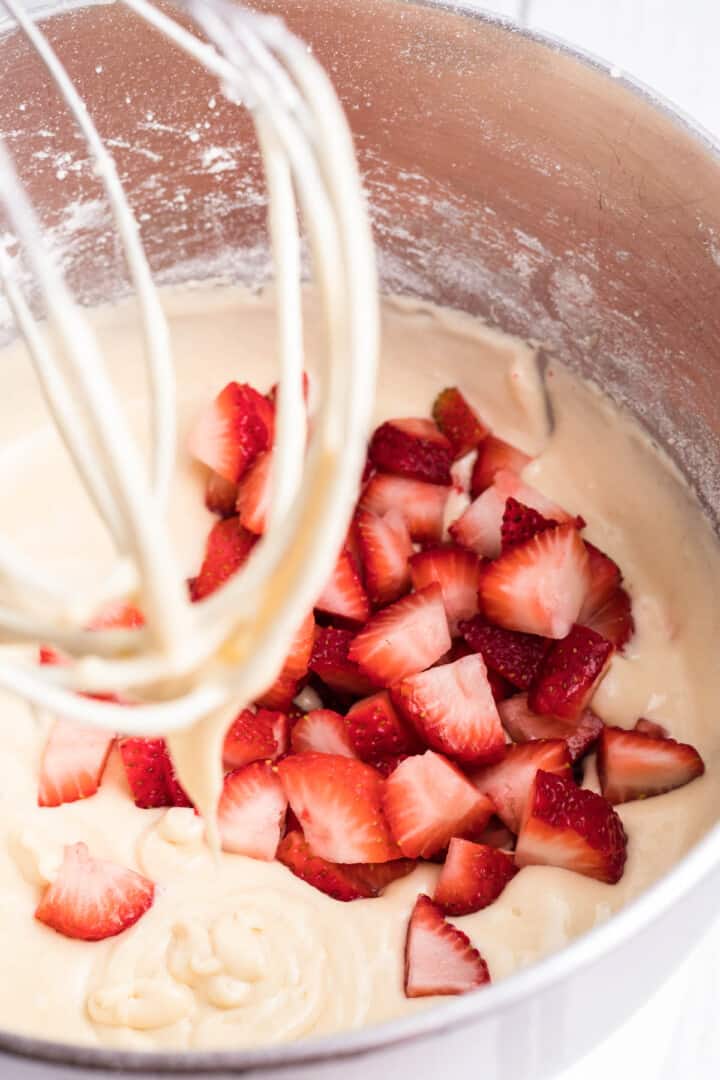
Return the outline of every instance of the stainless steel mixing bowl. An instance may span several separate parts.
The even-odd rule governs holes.
[[[720,162],[712,141],[641,89],[587,58],[459,6],[386,0],[262,0],[309,41],[330,72],[348,110],[372,203],[384,286],[480,314],[504,329],[535,338],[634,412],[683,467],[715,521],[720,513],[720,303]],[[414,1017],[331,1038],[250,1052],[143,1055],[57,1045],[0,1032],[0,1073],[7,1078],[71,1077],[121,1069],[153,1075],[187,1072],[301,1078],[431,1077],[540,1078],[582,1055],[646,999],[700,935],[716,911],[720,885],[720,831],[716,827],[669,875],[616,917],[561,952],[482,993],[448,1001]],[[245,119],[196,68],[120,7],[99,5],[59,14],[46,27],[114,151],[140,221],[154,268],[165,281],[223,273],[257,284],[268,272],[258,160]],[[9,32],[0,43],[0,121],[70,277],[88,303],[107,298],[126,287],[97,182],[41,70],[21,39]]]

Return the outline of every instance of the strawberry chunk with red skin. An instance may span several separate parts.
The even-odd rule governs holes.
[[[382,605],[395,601],[409,590],[411,581],[408,560],[414,549],[404,518],[398,510],[392,510],[381,516],[359,509],[355,519],[355,532],[368,595],[374,605]]]
[[[475,786],[492,801],[498,817],[511,832],[518,834],[524,817],[533,782],[538,769],[557,775],[572,777],[572,763],[566,742],[561,739],[550,739],[510,745],[503,760],[496,764],[485,767],[473,773],[471,779]]]
[[[616,563],[589,541],[585,541],[588,558],[588,569],[589,581],[588,588],[581,612],[579,621],[584,622],[601,609],[620,586],[622,581],[622,576],[619,568]]]
[[[471,494],[474,499],[492,485],[498,472],[505,470],[513,472],[519,476],[524,468],[532,459],[525,453],[493,436],[489,435],[480,445],[471,478]]]
[[[287,805],[287,801],[282,784],[275,769],[266,762],[256,761],[226,774],[218,807],[217,820],[222,850],[265,861],[274,860],[282,833]]]
[[[385,782],[383,808],[393,834],[403,855],[410,858],[429,858],[446,848],[452,837],[484,828],[494,811],[493,805],[488,798],[480,793],[455,765],[441,755],[429,750],[424,754],[409,757],[399,764]]]
[[[342,550],[332,574],[315,605],[316,609],[356,624],[365,623],[370,615],[370,603],[351,556],[347,550]]]
[[[537,676],[528,693],[528,706],[540,715],[547,714],[573,721],[584,711],[592,698],[597,686],[607,671],[614,651],[612,644],[588,627],[575,625],[564,639],[555,643],[544,658]]]
[[[363,762],[343,756],[307,752],[284,758],[277,766],[289,803],[301,826],[308,843],[319,856],[333,862],[354,863],[384,862],[401,857],[401,853],[393,839],[381,808],[385,782],[376,770]]]
[[[623,587],[619,587],[610,597],[603,606],[588,618],[579,617],[579,621],[592,629],[611,642],[619,651],[623,651],[624,647],[633,635],[635,628],[630,597]]]
[[[701,756],[693,746],[677,742],[670,738],[605,725],[599,740],[597,754],[598,774],[603,794],[610,803],[617,804],[663,794],[683,786],[704,773],[705,767]]]
[[[392,688],[393,699],[401,712],[413,723],[421,738],[428,746],[464,763],[479,763],[497,760],[505,751],[505,737],[487,675],[485,664],[480,654],[474,654],[405,678]]]
[[[251,551],[256,539],[254,535],[241,527],[237,517],[233,516],[214,523],[207,540],[204,558],[198,575],[190,580],[189,585],[190,595],[193,602],[201,601],[230,579],[243,565]]]
[[[119,934],[137,922],[153,903],[155,886],[150,880],[129,869],[108,861],[92,858],[84,842],[65,847],[64,859],[57,877],[47,888],[35,912],[35,918],[67,938],[91,941],[103,940]]]
[[[42,807],[52,807],[90,797],[98,790],[115,736],[111,733],[58,718],[53,722],[42,756],[38,788],[38,805]]]
[[[368,453],[369,459],[376,468],[383,472],[437,484],[449,484],[453,452],[450,442],[440,431],[432,420],[421,418],[390,420],[380,425],[371,437]]]
[[[289,652],[279,676],[268,690],[258,699],[257,704],[268,709],[285,711],[289,710],[297,693],[299,683],[308,673],[315,637],[315,616],[310,612],[300,625],[292,640]]]
[[[299,878],[320,891],[341,902],[349,902],[360,899],[366,899],[376,895],[369,884],[354,876],[351,871],[354,867],[325,860],[314,852],[299,830],[290,830],[281,841],[277,850],[277,859]]]
[[[359,508],[381,516],[391,510],[397,510],[403,516],[411,538],[418,543],[438,543],[442,540],[444,510],[451,488],[445,485],[432,484],[401,477],[378,474],[370,478],[360,498]]]
[[[498,673],[488,667],[487,672],[488,681],[496,704],[510,697],[514,692],[514,687]]]
[[[621,820],[606,798],[586,789],[578,788],[572,780],[538,770],[532,787],[527,814],[518,838],[515,854],[516,865],[520,868],[532,865],[547,865],[567,869],[610,884],[616,883],[622,876],[626,859],[627,838]]]
[[[457,634],[459,621],[472,617],[478,610],[478,589],[480,577],[480,563],[475,555],[455,545],[446,545],[426,549],[413,555],[408,562],[414,590],[420,590],[435,582],[440,584],[451,637]]]
[[[301,753],[307,751],[315,751],[319,753],[333,754],[356,758],[356,754],[351,741],[347,723],[341,715],[333,710],[323,708],[310,711],[298,720],[291,731],[291,748],[294,753]]]
[[[332,689],[338,692],[361,696],[371,693],[375,688],[371,681],[349,657],[349,651],[356,637],[351,630],[333,627],[324,627],[317,630],[310,662],[310,670]]]
[[[272,482],[272,451],[268,450],[259,455],[245,474],[236,489],[235,509],[238,515],[241,526],[256,535],[261,535],[265,532],[267,515],[271,504]]]
[[[348,651],[348,656],[376,685],[385,687],[407,676],[423,670],[431,665],[450,649],[451,643],[440,584],[434,584],[403,598],[375,614],[353,640]]]
[[[446,921],[439,907],[422,893],[417,900],[410,918],[405,947],[405,971],[404,986],[406,998],[441,995],[459,995],[491,982],[486,963],[466,934]]]
[[[355,703],[348,712],[346,718],[349,737],[358,757],[374,765],[380,760],[388,759],[401,754],[409,754],[417,752],[421,747],[413,728],[408,726],[395,709],[387,691],[381,691]]]
[[[154,808],[172,805],[168,783],[168,753],[164,739],[160,738],[126,737],[119,740],[119,749],[135,805],[141,808]]]
[[[495,848],[456,837],[451,840],[445,862],[436,885],[433,901],[445,915],[462,916],[482,910],[494,902],[517,872],[512,857]]]
[[[669,737],[669,732],[667,728],[655,721],[641,717],[636,722],[634,729],[636,732],[657,737]]]
[[[481,616],[461,622],[459,629],[464,639],[472,649],[482,654],[488,668],[495,671],[517,688],[527,690],[536,677],[551,644],[546,638],[493,626]]]
[[[274,409],[272,404],[249,385],[231,382],[221,392],[200,414],[190,434],[188,445],[191,455],[230,482],[237,483],[258,455],[272,446],[274,431]]]
[[[479,593],[480,607],[488,620],[504,628],[556,639],[566,638],[577,619],[587,589],[587,553],[583,542],[574,525],[561,525],[538,534],[524,543],[516,545],[482,570]]]
[[[538,533],[559,525],[558,521],[544,516],[536,510],[523,504],[514,498],[510,496],[506,501],[501,527],[501,551],[505,552],[515,544],[524,542],[530,539]]]
[[[358,864],[347,866],[347,870],[355,880],[370,890],[373,896],[381,895],[387,887],[395,881],[404,878],[414,871],[417,865],[417,860],[401,858],[384,863],[366,864]]]
[[[443,390],[436,398],[432,408],[433,419],[442,433],[450,442],[456,460],[478,447],[488,434],[488,429],[482,422],[457,387],[450,387]]]
[[[287,715],[282,711],[257,708],[256,710],[246,709],[241,711],[230,726],[225,737],[222,755],[226,768],[235,769],[259,760],[274,761],[287,750],[289,724]]]
[[[603,722],[591,709],[585,709],[576,720],[535,714],[528,706],[527,695],[523,694],[507,699],[499,704],[498,708],[503,726],[513,740],[519,743],[526,743],[538,740],[548,740],[561,739],[565,741],[573,763],[585,756],[596,744],[603,727]]]
[[[236,506],[238,491],[238,484],[228,480],[211,470],[208,475],[205,488],[205,506],[212,513],[224,518],[236,515]]]

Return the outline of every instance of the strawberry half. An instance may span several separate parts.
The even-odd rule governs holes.
[[[482,654],[488,668],[493,670],[519,689],[527,689],[536,677],[545,656],[552,643],[545,638],[489,625],[482,616],[460,623],[459,629],[464,639],[473,650]]]
[[[459,620],[468,619],[478,611],[478,589],[480,577],[480,562],[474,554],[454,545],[448,545],[427,549],[412,556],[408,564],[414,589],[418,591],[435,582],[440,585],[451,637],[457,634]]]
[[[198,575],[189,581],[190,596],[193,602],[200,601],[212,593],[233,576],[246,560],[256,540],[254,535],[241,527],[237,517],[233,516],[214,523],[207,540],[204,558]]]
[[[321,858],[313,852],[298,830],[292,830],[281,840],[276,857],[297,876],[319,890],[337,900],[346,902],[358,899],[372,898],[382,894],[385,888],[394,881],[410,874],[416,865],[413,860],[399,859],[380,864],[336,864]]]
[[[393,699],[400,710],[413,724],[426,744],[457,760],[468,763],[477,763],[496,760],[503,755],[505,748],[505,737],[488,679],[484,661],[478,653],[402,679],[392,690]]]
[[[528,693],[528,706],[540,715],[547,714],[571,720],[577,719],[590,702],[598,684],[608,670],[614,649],[611,643],[588,627],[575,625],[564,639],[555,643],[544,658],[536,678]]]
[[[188,445],[190,454],[229,482],[237,483],[257,456],[272,445],[274,429],[274,409],[271,403],[249,385],[231,382],[221,392],[200,414],[190,434]]]
[[[342,550],[331,575],[316,603],[316,608],[326,613],[354,623],[365,623],[370,615],[370,603],[351,556],[347,550]]]
[[[433,901],[445,915],[458,916],[470,914],[481,910],[494,902],[517,872],[512,857],[496,848],[459,838],[453,838],[450,843],[445,861],[434,892]]]
[[[410,589],[410,571],[407,563],[414,550],[405,520],[399,511],[392,510],[381,516],[360,509],[356,515],[355,526],[357,541],[368,595],[374,605],[383,605],[396,600]]]
[[[444,485],[432,484],[401,477],[378,474],[370,478],[360,498],[359,508],[381,516],[392,510],[397,510],[404,519],[412,540],[423,543],[438,543],[442,539],[444,510],[451,488]]]
[[[533,508],[526,506],[514,498],[510,496],[506,501],[501,524],[501,550],[504,552],[514,545],[529,540],[538,533],[559,525],[558,521],[546,517]]]
[[[592,616],[583,618],[581,613],[579,620],[611,642],[621,652],[632,636],[635,628],[630,597],[624,588],[620,587],[615,591],[601,608],[594,612]]]
[[[301,826],[308,842],[318,855],[333,862],[354,863],[385,862],[399,857],[401,853],[392,837],[381,808],[385,781],[375,769],[365,763],[343,756],[314,753],[304,753],[284,758],[277,766],[289,803]]]
[[[177,805],[184,806],[192,805],[177,781],[171,759],[164,739],[160,738],[125,737],[119,740],[119,750],[135,805],[141,808],[153,808]]]
[[[301,753],[307,751],[345,756],[352,758],[357,756],[353,748],[347,724],[342,716],[332,710],[322,708],[309,711],[294,725],[291,734],[291,745],[293,753]]]
[[[47,888],[35,912],[35,918],[66,937],[91,941],[101,940],[117,935],[137,922],[153,903],[155,886],[148,879],[129,869],[108,861],[92,858],[84,842],[65,847],[64,859],[57,877]]]
[[[538,534],[530,540],[515,546],[483,569],[479,591],[480,605],[488,620],[505,628],[556,639],[565,638],[576,621],[583,602],[587,586],[587,555],[584,543],[573,525],[565,524]]]
[[[236,489],[235,507],[242,527],[257,536],[265,532],[266,520],[271,504],[272,482],[272,451],[268,450],[259,455],[244,475]]]
[[[383,691],[360,700],[349,709],[346,718],[347,728],[352,745],[358,757],[374,765],[380,760],[391,758],[398,755],[415,753],[420,747],[416,734],[398,714],[392,703],[388,691]]]
[[[455,995],[467,992],[490,982],[490,976],[485,961],[466,935],[445,920],[438,906],[422,893],[415,903],[408,927],[405,949],[405,995],[409,998],[440,995]]]
[[[488,429],[480,420],[475,412],[457,387],[450,387],[442,391],[436,398],[432,408],[432,416],[439,429],[449,441],[456,459],[461,457],[473,450],[484,440],[488,433]]]
[[[500,819],[511,832],[517,834],[522,824],[535,775],[539,769],[557,775],[571,777],[572,762],[566,742],[561,739],[550,739],[510,745],[504,759],[496,764],[485,767],[472,774],[471,778],[476,787],[491,800]]]
[[[210,471],[207,478],[205,490],[205,506],[212,513],[224,518],[235,515],[238,490],[238,485],[226,479],[213,471]]]
[[[399,764],[385,782],[383,808],[393,834],[404,856],[411,858],[428,858],[445,849],[452,837],[484,828],[494,810],[491,801],[481,794],[459,770],[445,758],[431,750],[422,755],[409,757]]]
[[[523,694],[506,699],[499,704],[498,709],[503,726],[512,739],[518,743],[526,743],[538,740],[550,740],[561,739],[566,743],[572,762],[578,761],[594,747],[603,728],[603,721],[589,709],[584,710],[576,720],[569,720],[552,716],[542,716],[535,713],[528,706],[527,696]]]
[[[261,860],[269,861],[275,858],[283,827],[287,805],[287,800],[276,770],[266,762],[257,761],[227,774],[218,806],[217,820],[222,850]]]
[[[362,696],[371,693],[374,688],[373,684],[348,655],[356,637],[351,631],[333,627],[318,628],[310,661],[310,669],[328,686],[336,692]]]
[[[441,587],[437,584],[433,584],[418,592],[403,598],[374,615],[363,629],[355,636],[347,654],[376,685],[387,686],[409,675],[427,668],[447,652],[451,644]]]
[[[526,454],[490,434],[480,445],[471,478],[471,495],[475,498],[492,485],[498,472],[505,470],[520,474],[524,468],[532,459]]]
[[[666,737],[606,726],[600,737],[597,754],[597,768],[603,794],[613,805],[662,794],[683,786],[704,773],[705,767],[702,758],[695,748]]]
[[[411,418],[390,420],[378,426],[370,441],[368,455],[370,462],[380,471],[421,481],[438,484],[450,484],[450,468],[453,458],[453,452],[450,442],[430,419]]]
[[[531,865],[548,865],[571,870],[610,884],[616,883],[622,876],[626,859],[627,838],[620,818],[605,798],[585,789],[578,788],[571,779],[552,775],[541,770],[536,775],[529,801],[528,812],[517,840],[515,860],[519,868]]]
[[[115,736],[110,733],[59,718],[54,721],[44,748],[40,769],[38,792],[38,805],[45,807],[57,806],[92,796],[98,789]]]
[[[274,761],[287,750],[288,736],[288,717],[284,712],[259,708],[254,711],[246,708],[240,712],[231,725],[225,737],[222,755],[225,766],[231,769],[236,769],[256,761]]]
[[[289,652],[279,676],[272,685],[258,700],[257,704],[267,709],[287,711],[298,691],[298,684],[308,673],[315,640],[315,616],[310,612],[298,629],[292,641]]]

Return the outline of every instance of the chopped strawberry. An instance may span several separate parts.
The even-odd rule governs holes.
[[[493,806],[452,763],[432,750],[422,755],[409,757],[399,764],[385,782],[383,808],[392,832],[403,854],[410,858],[428,858],[445,848],[453,836],[462,835],[471,829],[483,829],[494,810]]]
[[[355,639],[355,635],[351,631],[333,627],[318,628],[313,648],[310,664],[310,670],[332,689],[338,692],[356,695],[370,694],[374,688],[373,684],[361,671],[357,664],[349,658],[349,651]]]
[[[60,718],[54,721],[44,748],[40,769],[38,793],[38,806],[56,806],[86,798],[94,794],[98,789],[114,739],[114,735],[93,727],[80,725]]]
[[[518,834],[524,816],[533,782],[538,769],[561,776],[571,777],[572,762],[566,742],[561,739],[543,739],[509,746],[505,757],[499,763],[485,767],[474,773],[471,778],[476,787],[492,801],[498,816],[511,832]]]
[[[439,429],[450,442],[456,459],[475,449],[488,434],[488,429],[481,421],[458,388],[450,387],[442,391],[435,400],[432,410],[432,416]]]
[[[507,699],[498,705],[501,721],[506,731],[515,742],[524,743],[540,740],[562,739],[566,742],[572,762],[578,761],[595,746],[603,727],[602,720],[588,708],[574,721],[552,716],[541,716],[530,710],[526,695],[522,694]]]
[[[191,455],[208,466],[225,479],[236,484],[258,455],[272,445],[274,430],[274,407],[250,385],[231,382],[221,392],[214,401],[201,412],[189,437],[188,446]]]
[[[696,749],[690,745],[677,742],[671,738],[605,726],[599,740],[597,755],[598,773],[603,794],[611,803],[616,804],[662,794],[683,786],[705,772],[704,762]]]
[[[145,619],[143,613],[134,605],[124,600],[114,600],[105,604],[88,625],[88,629],[93,630],[124,629],[137,629],[145,626]]]
[[[365,623],[370,615],[370,603],[351,556],[347,550],[342,550],[331,575],[316,603],[316,608],[326,613],[354,623]]]
[[[381,516],[391,510],[398,510],[403,517],[412,539],[418,542],[438,543],[442,538],[444,510],[451,488],[443,485],[431,484],[402,477],[377,474],[371,477],[362,494],[359,504],[359,508]]]
[[[528,455],[497,438],[490,434],[482,443],[479,448],[471,479],[471,493],[474,499],[492,485],[498,472],[502,470],[509,470],[519,475],[531,459]]]
[[[517,871],[511,856],[495,848],[456,837],[451,840],[446,858],[434,892],[433,901],[445,915],[458,916],[470,914],[481,910],[494,902]]]
[[[293,752],[315,751],[321,753],[341,755],[353,758],[357,756],[354,750],[346,721],[340,714],[332,710],[320,708],[307,712],[294,726],[291,733],[291,745]]]
[[[117,935],[137,922],[153,903],[155,886],[148,879],[129,869],[108,861],[92,858],[84,842],[64,847],[64,859],[57,877],[47,888],[35,912],[35,918],[66,937],[91,941],[101,940]]]
[[[168,795],[168,805],[179,807],[192,807],[193,805],[189,797],[179,781],[170,753],[166,750],[165,761],[165,782]]]
[[[449,484],[453,452],[449,441],[431,419],[393,419],[380,425],[373,434],[369,446],[369,459],[375,467],[383,472],[436,484]]]
[[[237,487],[235,506],[241,526],[253,534],[260,535],[265,531],[267,515],[270,507],[272,487],[272,451],[267,451],[260,454],[245,474]]]
[[[465,640],[474,650],[481,653],[488,668],[495,671],[519,689],[527,689],[536,677],[545,656],[552,643],[546,638],[493,626],[487,623],[481,615],[461,623],[459,629]]]
[[[284,712],[259,708],[255,711],[246,708],[240,712],[231,725],[225,737],[222,754],[224,763],[227,768],[235,769],[256,761],[274,761],[287,750],[288,728],[288,718]]]
[[[217,821],[223,850],[261,860],[269,861],[275,858],[284,823],[287,801],[282,785],[275,769],[266,762],[257,761],[226,774],[221,797],[219,801]]]
[[[540,715],[547,714],[571,720],[576,720],[588,705],[599,683],[607,671],[614,651],[612,644],[588,627],[575,625],[564,639],[555,643],[544,658],[537,676],[528,693],[528,706]]]
[[[405,995],[409,998],[440,995],[458,995],[491,982],[486,963],[467,935],[446,921],[437,905],[422,893],[417,900],[410,918],[405,947]]]
[[[226,479],[213,471],[210,471],[207,478],[205,490],[205,506],[212,513],[224,518],[235,515],[238,490],[238,485]]]
[[[361,883],[370,890],[373,896],[382,894],[385,888],[393,882],[409,875],[416,868],[417,862],[412,859],[400,858],[385,863],[365,864],[357,864],[346,867],[355,880]]]
[[[619,587],[610,597],[602,607],[589,617],[583,618],[581,613],[580,621],[610,641],[621,652],[634,633],[635,628],[630,597],[623,587]]]
[[[514,545],[529,540],[538,533],[558,525],[558,521],[547,518],[536,510],[519,502],[514,497],[509,497],[506,501],[501,527],[501,550],[504,552]]]
[[[605,798],[585,789],[578,788],[571,779],[553,775],[540,770],[536,775],[529,801],[528,812],[519,835],[515,855],[516,864],[519,868],[531,865],[548,865],[567,869],[613,885],[622,877],[626,856],[627,838],[620,818]]]
[[[301,825],[306,839],[316,853],[332,862],[355,863],[385,862],[400,857],[401,853],[392,837],[381,808],[385,782],[376,770],[363,762],[343,756],[307,752],[284,758],[277,767],[291,807]]]
[[[468,763],[477,763],[496,760],[504,754],[505,737],[488,679],[485,664],[481,655],[473,654],[446,665],[438,666],[403,679],[392,689],[393,699],[400,710],[414,725],[427,745],[457,760]]]
[[[383,605],[396,600],[410,589],[410,573],[408,561],[414,550],[405,520],[399,510],[391,510],[381,516],[360,509],[357,514],[355,522],[358,547],[368,595],[374,605]]]
[[[495,702],[499,703],[512,695],[514,691],[514,687],[502,676],[497,672],[492,669],[488,668],[487,673],[488,680]]]
[[[342,901],[371,898],[380,895],[390,883],[411,873],[415,866],[414,860],[398,859],[380,864],[336,864],[321,858],[313,852],[298,830],[288,832],[280,843],[277,854],[277,859],[304,881],[335,899]]]
[[[667,728],[655,721],[644,718],[639,718],[636,722],[634,729],[636,732],[657,737],[669,737],[669,732]]]
[[[150,808],[176,805],[185,806],[192,805],[177,780],[164,738],[124,737],[119,742],[119,749],[135,804],[141,808]]]
[[[226,582],[245,562],[257,538],[239,525],[238,517],[234,516],[218,521],[213,526],[207,539],[204,559],[198,575],[190,580],[189,585],[191,599],[195,602],[202,600]]]
[[[406,725],[395,709],[387,691],[382,691],[361,700],[354,704],[347,713],[346,720],[348,733],[356,754],[363,760],[375,765],[378,760],[388,759],[395,755],[414,753],[419,749],[419,743],[414,731]]]
[[[478,611],[478,590],[480,575],[480,562],[474,554],[454,545],[428,548],[412,556],[409,562],[410,573],[414,590],[420,590],[436,581],[440,585],[451,637],[457,634],[459,621],[470,617]]]
[[[506,628],[556,639],[566,638],[577,618],[584,599],[587,583],[587,555],[584,543],[574,525],[567,524],[542,532],[530,540],[515,546],[483,569],[479,592],[481,609],[490,621]]]
[[[441,657],[451,646],[441,587],[437,584],[432,584],[418,592],[402,598],[374,615],[363,629],[357,634],[349,648],[348,655],[376,685],[387,686],[411,674],[424,670]]]
[[[289,653],[279,676],[270,688],[258,699],[257,704],[267,709],[288,711],[297,693],[299,681],[305,678],[309,669],[315,638],[315,616],[310,612],[300,625],[292,641]]]
[[[584,622],[589,619],[606,604],[609,599],[621,585],[622,577],[620,570],[615,562],[589,542],[585,541],[588,558],[589,585],[580,615],[580,621]]]
[[[389,777],[401,762],[407,759],[409,755],[404,752],[399,754],[390,754],[378,756],[368,761],[384,778]]]

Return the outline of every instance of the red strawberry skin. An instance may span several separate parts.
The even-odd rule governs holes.
[[[522,543],[530,539],[537,534],[558,525],[558,521],[545,517],[538,511],[521,503],[513,497],[509,497],[506,502],[501,527],[501,544],[503,552],[518,543]]]
[[[517,840],[515,862],[519,868],[531,865],[549,865],[571,870],[610,884],[616,883],[622,876],[626,859],[627,838],[620,818],[606,799],[589,790],[578,788],[571,780],[540,771],[536,775],[529,803],[529,811]]]
[[[380,864],[338,864],[322,859],[313,852],[298,830],[290,830],[280,843],[276,857],[297,876],[319,890],[339,901],[347,902],[359,899],[368,899],[381,895],[385,888],[394,881],[410,874],[416,865],[413,860],[399,859]]]
[[[42,807],[52,807],[90,797],[97,791],[115,738],[113,734],[88,726],[79,725],[61,718],[55,721],[50,731],[41,762],[38,790],[38,805]]]
[[[588,627],[575,625],[566,638],[554,644],[545,657],[535,680],[528,693],[528,706],[539,714],[548,714],[570,720],[576,720],[589,703],[599,682],[607,671],[614,651],[612,644]]]
[[[484,440],[488,433],[487,427],[483,424],[458,388],[450,387],[442,391],[435,400],[432,410],[433,419],[442,433],[450,442],[456,460],[473,450]]]
[[[441,995],[455,995],[467,992],[490,982],[487,965],[468,937],[460,930],[446,922],[439,908],[426,896],[421,894],[417,900],[410,918],[405,946],[405,993],[408,998]]]
[[[235,769],[258,760],[273,761],[286,751],[288,721],[287,716],[281,711],[259,708],[255,711],[248,709],[242,710],[232,723],[226,735],[223,748],[223,760],[226,768]]]
[[[372,682],[350,658],[350,653],[355,637],[352,631],[334,627],[318,628],[310,661],[310,670],[332,689],[340,693],[356,695],[365,695],[373,692],[374,686]]]
[[[491,800],[498,816],[506,827],[516,834],[520,831],[535,776],[539,769],[559,776],[572,777],[572,762],[566,742],[561,739],[548,739],[510,745],[503,760],[493,765],[487,766],[473,773],[471,778],[476,787]]]
[[[414,730],[403,720],[394,707],[388,691],[382,691],[356,702],[348,711],[346,719],[349,736],[353,747],[358,757],[372,764],[381,759],[386,759],[398,755],[416,753],[421,747]]]
[[[204,559],[198,575],[189,581],[190,597],[195,602],[201,601],[230,579],[245,562],[256,540],[255,536],[242,528],[237,517],[233,516],[216,522],[212,528],[207,541]]]
[[[189,438],[189,448],[191,455],[231,483],[237,483],[259,453],[269,448],[273,441],[274,427],[274,409],[271,403],[249,385],[231,381],[199,416]]]
[[[386,687],[408,675],[424,670],[449,650],[451,644],[441,587],[435,584],[398,601],[377,613],[355,637],[348,651],[348,656],[377,686]]]
[[[191,806],[190,801],[177,780],[164,738],[149,739],[138,737],[126,737],[119,740],[119,749],[135,804],[141,808],[153,808],[178,805],[183,806]]]
[[[447,485],[433,484],[401,477],[378,474],[370,478],[360,499],[359,508],[381,516],[392,510],[399,511],[402,515],[412,539],[420,543],[439,543],[443,533],[443,519],[445,507],[451,488]]]
[[[471,494],[474,499],[492,485],[498,472],[504,470],[512,471],[519,475],[531,459],[529,456],[490,434],[481,444],[471,477]]]
[[[451,484],[450,469],[453,458],[452,445],[432,421],[425,419],[399,419],[385,422],[374,432],[369,445],[369,459],[376,468],[381,471],[435,484]]]
[[[473,650],[482,654],[488,669],[492,669],[518,689],[527,690],[538,675],[542,662],[552,644],[547,638],[509,630],[489,624],[482,616],[460,622],[459,630],[464,639]]]
[[[351,740],[347,724],[343,716],[330,709],[318,709],[310,711],[298,720],[291,731],[291,745],[293,753],[300,753],[308,751],[346,756],[352,758],[356,756]]]
[[[635,627],[630,597],[624,588],[620,587],[614,591],[606,602],[590,616],[584,618],[581,613],[580,622],[589,627],[611,642],[619,651],[623,651],[625,646],[634,634]]]
[[[519,743],[525,743],[537,740],[548,740],[561,739],[565,741],[572,761],[578,761],[588,753],[596,744],[603,727],[603,721],[589,709],[585,709],[576,720],[569,720],[551,716],[542,716],[535,713],[528,706],[527,696],[523,694],[506,699],[499,704],[499,712],[503,726],[513,740]]]
[[[480,578],[480,563],[476,555],[455,545],[444,545],[426,549],[413,555],[408,564],[414,589],[418,591],[437,581],[441,588],[451,636],[457,635],[459,621],[472,617],[478,610],[478,589]]]
[[[610,803],[617,804],[662,794],[683,786],[704,773],[705,767],[702,758],[695,748],[666,737],[605,726],[598,744],[597,758],[598,774],[603,794]]]
[[[218,807],[217,820],[222,850],[269,862],[275,857],[284,823],[287,801],[282,785],[275,769],[266,762],[257,761],[226,774]]]
[[[489,846],[475,843],[461,838],[453,838],[450,843],[445,861],[434,892],[433,901],[445,915],[462,916],[479,911],[493,903],[517,872],[513,859],[506,853]]]

